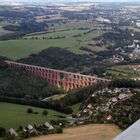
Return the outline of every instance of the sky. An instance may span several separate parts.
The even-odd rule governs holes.
[[[140,2],[140,0],[0,0],[0,2],[8,2],[6,1],[11,2],[78,2],[82,1],[89,2]]]

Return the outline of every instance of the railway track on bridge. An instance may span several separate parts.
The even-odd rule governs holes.
[[[58,70],[49,68],[43,67],[27,64],[11,61],[5,61],[9,66],[14,67],[22,68],[28,72],[32,73],[33,75],[42,77],[45,80],[50,84],[53,85],[60,87],[62,87],[67,91],[72,89],[85,87],[96,84],[97,83],[104,83],[109,82],[112,80],[101,78],[100,78],[93,76],[85,75],[76,73],[68,72],[62,70]]]

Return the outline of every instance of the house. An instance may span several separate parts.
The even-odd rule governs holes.
[[[92,108],[92,104],[90,104],[86,107],[90,109]]]
[[[118,99],[122,100],[123,99],[129,96],[130,95],[124,94],[119,94]]]
[[[84,109],[83,112],[83,113],[87,113],[88,111],[88,109]]]
[[[17,133],[12,127],[9,131],[10,135],[17,136],[19,135]]]
[[[137,21],[136,24],[137,27],[140,28],[140,21]]]
[[[36,131],[32,125],[30,123],[26,128],[29,133],[31,133],[36,132]]]
[[[97,95],[93,93],[92,96],[93,97],[95,97]]]
[[[113,116],[109,115],[106,117],[106,121],[107,119],[108,121],[112,119],[112,117]]]
[[[93,111],[89,111],[89,112],[90,117],[93,113]]]
[[[116,89],[115,87],[114,92],[117,93],[121,92],[121,89],[117,88]]]
[[[110,90],[108,90],[108,93],[112,93],[112,91]]]
[[[29,124],[27,127],[28,130],[30,131],[34,129],[32,125]]]
[[[54,127],[49,123],[47,122],[43,125],[49,129],[47,130],[54,130]]]
[[[81,114],[79,113],[78,112],[77,117],[81,117]]]
[[[110,100],[114,103],[118,101],[116,97],[114,97]]]
[[[109,102],[105,105],[108,107],[110,107],[111,103],[112,102]]]
[[[24,127],[23,132],[27,132],[27,131]]]
[[[95,19],[97,20],[97,21],[106,23],[110,23],[112,22],[108,19],[102,18],[103,17],[99,17]]]

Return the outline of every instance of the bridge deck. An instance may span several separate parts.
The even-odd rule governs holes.
[[[25,64],[17,62],[9,61],[5,61],[7,64],[13,67],[18,67],[23,68],[27,71],[32,73],[36,76],[40,76],[41,77],[47,81],[51,84],[59,87],[61,86],[67,91],[71,89],[84,87],[89,86],[100,82],[104,83],[112,81],[107,79],[102,78],[94,77],[96,76],[91,76],[80,74],[69,72],[64,71],[60,70],[56,70],[54,69],[48,68],[37,66],[32,65],[28,64]]]
[[[4,61],[9,64],[17,64],[27,66],[41,69],[54,71],[55,72],[65,73],[68,74],[77,75],[89,78],[93,78],[99,80],[111,81],[111,80],[103,78],[101,78],[94,76],[86,75],[77,73],[69,72],[66,71],[53,69],[44,67],[38,66],[27,64],[17,62],[11,61],[6,61],[8,60]]]

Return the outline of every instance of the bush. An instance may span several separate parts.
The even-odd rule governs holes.
[[[23,129],[23,128],[20,124],[19,129],[21,132]]]
[[[57,133],[63,133],[63,128],[61,127],[57,127],[56,130]]]
[[[75,118],[78,116],[76,114],[72,114],[72,117]]]
[[[32,112],[33,114],[33,109],[29,108],[28,110],[27,108],[27,113],[31,114]]]
[[[34,112],[34,114],[40,114],[38,112]]]
[[[6,131],[5,128],[0,127],[0,136],[1,138],[4,134],[5,136]]]
[[[43,115],[47,116],[48,115],[48,111],[47,110],[43,110],[42,115]]]

